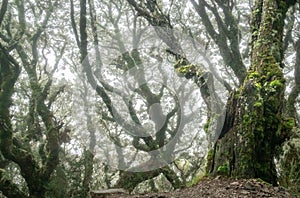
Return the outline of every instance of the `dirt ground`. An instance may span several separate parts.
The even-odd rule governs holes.
[[[196,185],[195,186],[171,192],[161,193],[155,193],[139,195],[134,195],[118,194],[106,196],[106,197],[111,198],[174,198],[197,198],[201,197],[208,198],[255,198],[259,197],[280,198],[297,198],[297,196],[291,194],[285,189],[281,187],[274,187],[268,184],[259,181],[255,179],[245,180],[247,179],[231,179],[223,178],[217,177],[219,178],[205,178]]]

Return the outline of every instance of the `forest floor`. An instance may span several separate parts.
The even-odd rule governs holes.
[[[255,198],[259,197],[286,198],[297,198],[297,196],[291,194],[285,189],[281,187],[274,187],[268,184],[255,179],[245,180],[247,179],[234,179],[222,178],[219,177],[215,178],[205,178],[200,181],[197,185],[187,188],[178,190],[172,192],[158,193],[154,193],[138,195],[124,195],[126,194],[111,195],[106,197],[113,198],[161,198],[199,198],[203,197],[204,198]]]

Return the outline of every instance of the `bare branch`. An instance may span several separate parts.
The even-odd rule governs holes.
[[[81,46],[79,38],[78,33],[76,26],[75,18],[74,13],[74,1],[72,0],[70,0],[70,5],[71,3],[70,8],[71,10],[70,11],[71,23],[75,37],[78,48],[79,47]]]

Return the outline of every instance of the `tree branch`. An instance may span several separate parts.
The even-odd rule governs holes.
[[[76,26],[75,18],[74,13],[74,1],[72,0],[70,0],[70,9],[71,25],[75,36],[76,42],[78,47],[82,46],[81,45],[79,38],[78,33]]]
[[[222,8],[225,18],[225,23],[221,18],[216,6],[212,6],[208,5],[205,1],[198,1],[197,4],[195,0],[191,0],[191,2],[196,11],[201,18],[204,25],[207,31],[210,36],[218,46],[222,57],[224,61],[225,65],[231,67],[239,81],[240,84],[243,83],[247,73],[247,71],[242,59],[239,49],[239,35],[238,25],[235,18],[230,11],[230,7],[226,6],[219,1],[217,1],[218,5]],[[213,14],[215,16],[219,33],[217,33],[207,13],[208,8]],[[220,35],[220,32],[225,33]]]

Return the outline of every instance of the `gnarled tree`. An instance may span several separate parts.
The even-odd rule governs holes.
[[[276,152],[289,135],[294,123],[294,119],[286,119],[283,113],[284,102],[285,80],[282,70],[283,66],[283,40],[284,22],[288,9],[296,3],[296,1],[283,1],[257,0],[253,11],[251,27],[252,38],[251,45],[252,50],[251,55],[251,64],[246,78],[243,84],[236,93],[232,95],[230,101],[234,101],[232,106],[227,107],[231,111],[232,126],[228,127],[224,137],[218,140],[213,160],[211,172],[215,173],[222,171],[232,176],[250,178],[254,178],[258,177],[272,184],[277,184],[277,175],[275,167],[274,158],[278,153]]]

